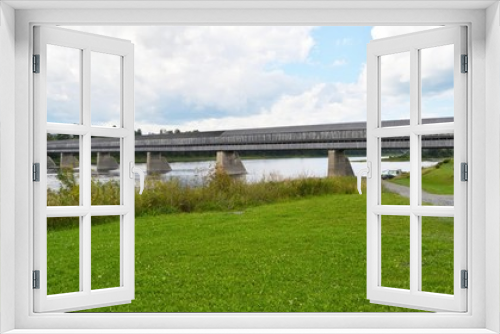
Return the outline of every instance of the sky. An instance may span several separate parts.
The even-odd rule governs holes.
[[[65,27],[97,34],[130,40],[135,46],[135,125],[145,133],[158,133],[160,129],[188,131],[197,130],[201,131],[362,121],[366,120],[366,46],[371,40],[428,29],[434,27],[276,26],[172,26],[124,27],[102,26],[98,27]],[[49,50],[48,77],[48,122],[78,123],[79,89],[79,69],[74,63],[73,50],[52,46]],[[453,115],[453,49],[441,46],[440,50],[427,50],[422,56],[422,114],[429,117]],[[116,56],[92,53],[91,124],[105,126],[119,125],[119,60]],[[403,119],[409,116],[409,66],[407,53],[382,57],[382,119]]]

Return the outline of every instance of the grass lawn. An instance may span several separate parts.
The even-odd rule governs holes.
[[[422,169],[422,187],[424,191],[434,194],[453,195],[454,193],[454,169],[453,171],[454,166],[453,159],[450,159],[446,162],[441,163],[437,166]],[[410,181],[410,174],[405,174],[388,181],[409,187]]]
[[[369,312],[410,311],[405,309],[371,304],[366,298],[366,196],[334,194],[253,207],[240,212],[185,213],[137,217],[136,223],[136,298],[130,304],[91,310],[97,312]],[[428,291],[452,293],[453,245],[453,221],[448,218],[426,218],[423,234],[423,287]],[[78,290],[78,229],[77,224],[48,230],[48,287],[53,294]],[[382,247],[383,285],[395,287],[409,287],[409,228],[407,217],[383,216],[382,221]],[[119,242],[115,221],[92,225],[92,287],[105,287],[117,281],[119,267],[116,257]],[[394,194],[393,203],[407,200]]]

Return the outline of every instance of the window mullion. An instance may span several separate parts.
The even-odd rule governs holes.
[[[90,68],[90,51],[87,47],[82,54],[82,106],[81,113],[82,124],[90,130],[82,136],[82,152],[80,170],[80,194],[83,207],[90,210],[91,202],[91,135],[90,128],[91,124],[90,113]],[[91,289],[91,217],[90,212],[87,212],[81,219],[81,242],[80,253],[81,271],[80,269],[81,285],[85,293],[90,293]]]
[[[83,50],[82,73],[82,113],[81,117],[83,125],[89,130],[87,133],[82,136],[82,149],[80,177],[81,204],[86,208],[90,208],[91,202],[90,180],[91,178],[91,135],[90,128],[91,124],[90,113],[90,86],[91,82],[90,73],[90,51],[88,48]]]
[[[419,137],[413,130],[418,126],[420,117],[419,112],[419,50],[413,47],[410,51],[410,126],[411,130],[410,137],[410,206],[411,210],[410,219],[410,290],[413,294],[418,291],[420,278],[420,255],[419,218],[412,210],[420,204],[419,187],[419,172],[420,168],[419,141]]]

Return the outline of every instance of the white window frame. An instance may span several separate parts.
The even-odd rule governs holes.
[[[461,270],[467,270],[467,229],[467,182],[461,181],[461,163],[467,163],[467,133],[466,122],[467,108],[466,91],[467,74],[461,71],[461,55],[466,55],[466,27],[451,26],[376,40],[369,43],[367,55],[367,111],[367,161],[371,167],[371,176],[367,181],[367,297],[373,303],[407,307],[418,309],[462,312],[467,310],[467,290],[462,288],[460,278]],[[421,50],[437,47],[448,45],[453,46],[454,121],[447,123],[423,124],[421,112],[422,91],[421,74]],[[433,217],[452,217],[454,224],[453,233],[454,237],[453,294],[445,294],[422,291],[422,227],[421,219],[426,216]],[[429,134],[454,133],[454,206],[423,206],[421,195],[421,136]],[[381,93],[382,57],[404,52],[409,55],[410,91],[409,125],[405,126],[382,126]],[[382,286],[382,234],[383,218],[389,215],[404,216],[409,219],[409,258],[410,266],[409,289],[400,289]],[[381,172],[382,150],[382,139],[386,138],[407,136],[410,141],[410,203],[406,205],[384,205],[381,200],[382,186]]]
[[[134,45],[129,41],[64,29],[37,25],[34,29],[34,51],[39,57],[39,73],[33,76],[34,90],[34,161],[40,164],[39,171],[41,177],[33,186],[34,214],[34,269],[39,271],[39,288],[34,290],[34,308],[35,312],[70,311],[129,303],[134,297],[135,286],[134,273],[134,227],[135,223],[134,192],[135,179],[130,178],[135,161],[134,104]],[[80,61],[74,60],[79,64],[81,73],[80,86],[80,124],[47,123],[47,85],[48,45],[55,45],[71,48],[80,54]],[[47,221],[48,217],[73,217],[79,219],[79,265],[79,291],[51,295],[47,295]],[[80,204],[75,206],[47,207],[47,133],[79,135],[79,164],[81,185],[79,194]],[[91,56],[94,51],[114,56],[119,61],[120,77],[120,124],[118,128],[91,125]],[[91,282],[92,265],[91,260],[91,223],[93,216],[119,216],[120,246],[119,286],[105,289],[92,289]],[[119,164],[120,176],[120,205],[91,205],[91,154],[92,136],[115,138],[120,140],[120,160]]]
[[[128,333],[142,332],[146,329],[163,329],[187,328],[219,332],[247,332],[243,328],[253,328],[257,332],[296,332],[293,328],[302,328],[301,332],[341,332],[344,328],[355,334],[355,328],[364,333],[377,332],[415,332],[412,328],[420,328],[419,332],[447,332],[488,333],[500,331],[500,302],[499,229],[496,224],[500,215],[499,172],[491,163],[499,163],[498,153],[486,158],[485,150],[499,152],[500,142],[498,132],[499,116],[494,113],[500,108],[500,99],[494,89],[500,86],[500,66],[496,64],[500,58],[500,35],[497,3],[487,11],[483,9],[387,9],[387,3],[371,3],[368,9],[311,9],[307,3],[301,3],[306,8],[267,8],[262,2],[258,6],[263,9],[216,9],[217,2],[213,1],[214,8],[122,10],[104,11],[88,9],[42,10],[37,9],[17,11],[15,17],[15,74],[8,72],[6,78],[0,78],[0,96],[7,98],[0,104],[1,122],[1,169],[15,173],[15,177],[0,174],[1,193],[0,314],[2,330],[16,329],[15,333],[37,333],[36,329],[59,329],[66,334],[75,329],[89,329],[88,333],[99,333],[114,329],[119,332],[141,326],[143,330],[129,330]],[[445,313],[428,314],[410,313],[363,314],[359,313],[241,314],[33,314],[31,278],[32,263],[29,259],[32,249],[32,184],[30,180],[32,149],[32,77],[30,71],[32,48],[32,27],[37,24],[94,24],[158,24],[209,25],[213,24],[244,25],[419,25],[460,24],[468,26],[468,52],[470,59],[468,85],[468,116],[470,177],[468,218],[471,241],[468,246],[469,262],[468,312],[463,314]],[[0,39],[11,36],[4,26],[14,27],[11,8],[2,2]],[[5,48],[0,45],[0,60],[6,59],[13,65],[11,43]],[[9,79],[15,79],[15,115],[8,94],[14,92]],[[15,145],[4,145],[14,133],[8,127],[15,127]],[[15,201],[8,199],[15,186]],[[498,72],[485,72],[485,64]],[[486,181],[485,171],[492,172]],[[8,208],[4,200],[16,209]]]

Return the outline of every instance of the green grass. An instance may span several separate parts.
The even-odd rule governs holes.
[[[386,188],[382,187],[381,198],[381,204],[384,205],[410,205],[410,200],[408,197],[404,197],[391,192],[386,189]]]
[[[409,155],[404,155],[400,156],[391,156],[383,158],[382,161],[387,162],[395,162],[410,161]]]
[[[433,194],[454,195],[454,164],[453,159],[445,159],[444,161],[432,167],[422,169],[422,189],[427,192]],[[401,176],[388,180],[391,182],[409,187],[410,179],[410,173],[406,173]]]
[[[92,310],[98,312],[369,312],[410,311],[400,308],[370,304],[366,297],[366,196],[336,194],[315,196],[304,199],[292,199],[279,203],[258,206],[235,212],[180,213],[137,217],[136,222],[136,298],[129,304]],[[446,251],[453,247],[452,219],[448,218],[428,218],[426,223],[433,228],[423,229],[427,257],[423,261],[423,286],[435,291],[451,293],[453,278],[449,273],[454,254]],[[390,286],[409,285],[409,253],[408,228],[404,218],[393,216],[382,220],[384,235],[391,239],[383,239],[382,267],[384,275],[389,271],[391,279],[382,283]],[[78,230],[67,224],[50,229],[48,235],[49,261],[57,260],[58,266],[77,268],[75,254],[64,250],[78,248],[67,243],[78,242]],[[92,226],[92,244],[98,244],[100,254],[116,252],[118,241],[112,220]],[[63,292],[78,285],[78,274],[67,274],[64,280],[49,269],[55,266],[49,262],[48,284],[53,292]],[[93,257],[92,269],[102,277],[109,277],[111,283],[119,269],[116,261],[110,262],[104,257]],[[407,200],[394,194],[388,194],[394,203]]]

